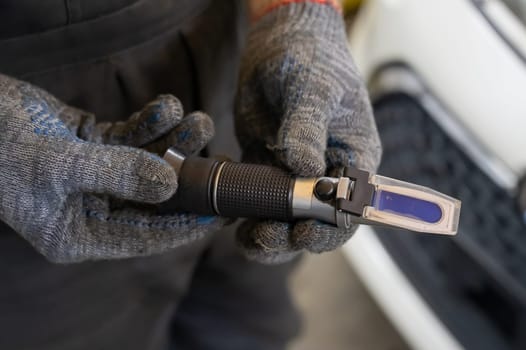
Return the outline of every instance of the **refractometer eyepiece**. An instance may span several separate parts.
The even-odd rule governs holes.
[[[454,235],[457,231],[460,212],[460,201],[428,188],[369,173],[352,167],[346,168],[342,177],[338,178],[325,177],[317,178],[308,178],[294,177],[280,169],[269,166],[237,163],[197,157],[186,158],[176,150],[171,148],[166,153],[164,158],[177,171],[179,178],[179,187],[174,197],[174,201],[178,208],[198,214],[232,217],[246,217],[290,221],[301,219],[314,219],[345,228],[355,223],[374,225],[381,225],[421,232]]]

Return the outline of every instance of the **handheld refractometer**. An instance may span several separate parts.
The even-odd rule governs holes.
[[[329,177],[309,178],[295,177],[276,167],[216,160],[211,158],[193,157],[186,158],[172,147],[165,153],[164,158],[177,171],[179,178],[179,187],[173,199],[179,209],[203,215],[216,215],[226,217],[234,217],[270,219],[282,221],[293,221],[299,219],[314,219],[345,228],[349,227],[353,224],[381,225],[421,232],[452,235],[457,233],[461,202],[429,188],[369,173],[353,167],[345,168],[343,176],[338,178]]]

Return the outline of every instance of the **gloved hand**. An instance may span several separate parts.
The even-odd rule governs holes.
[[[26,239],[40,252],[51,261],[65,263],[94,259],[121,258],[158,253],[191,242],[211,231],[219,229],[222,224],[222,219],[187,214],[157,215],[154,206],[145,206],[144,203],[158,203],[169,199],[177,189],[177,177],[173,169],[158,156],[136,147],[144,147],[150,151],[160,153],[173,144],[188,155],[202,148],[213,135],[213,125],[209,117],[201,113],[194,113],[183,119],[183,112],[180,102],[172,96],[161,96],[125,122],[96,124],[94,116],[85,112],[65,105],[49,94],[31,85],[0,74],[0,192],[0,218]]]
[[[344,167],[351,164],[369,171],[376,171],[381,155],[381,147],[367,92],[348,50],[344,22],[339,12],[331,4],[305,1],[293,2],[283,1],[279,5],[274,1],[271,9],[254,23],[249,34],[246,51],[242,61],[239,88],[236,107],[236,125],[237,135],[243,150],[244,162],[268,162],[280,165],[293,173],[303,176],[340,176]],[[346,230],[340,229],[314,221],[302,221],[295,224],[276,222],[261,222],[247,221],[238,232],[238,240],[248,257],[264,262],[273,263],[289,260],[299,252],[305,250],[318,253],[335,249],[350,238],[357,227]]]

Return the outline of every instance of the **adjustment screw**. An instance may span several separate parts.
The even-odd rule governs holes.
[[[319,200],[323,201],[327,201],[333,198],[333,197],[335,193],[335,188],[333,182],[328,179],[321,179],[316,183],[315,188],[315,195]]]

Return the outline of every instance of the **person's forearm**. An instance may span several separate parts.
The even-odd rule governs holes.
[[[276,7],[287,4],[294,3],[310,2],[315,3],[324,4],[335,7],[339,11],[341,11],[342,0],[248,0],[249,6],[249,14],[252,19],[256,19],[259,18]]]

